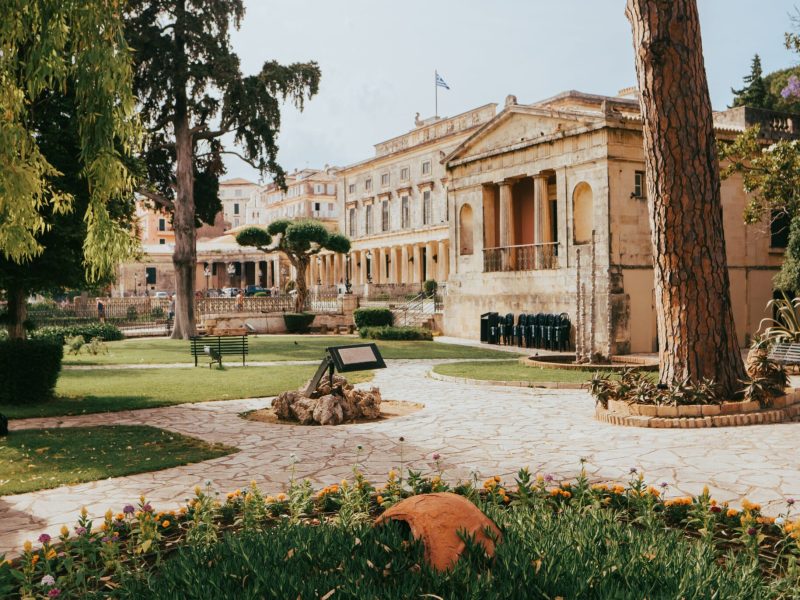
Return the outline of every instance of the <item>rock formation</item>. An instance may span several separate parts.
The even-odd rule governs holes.
[[[309,398],[300,391],[285,391],[272,400],[272,407],[275,413],[280,419],[297,421],[304,425],[316,424],[325,425],[335,425],[361,418],[368,419],[376,419],[380,417],[381,396],[379,389],[374,387],[368,390],[355,389],[343,376],[335,375],[332,385],[327,375],[322,378],[315,392]]]

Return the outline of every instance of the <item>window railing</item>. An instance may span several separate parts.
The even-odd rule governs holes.
[[[484,249],[484,272],[519,271],[554,269],[558,267],[558,242],[488,248]]]

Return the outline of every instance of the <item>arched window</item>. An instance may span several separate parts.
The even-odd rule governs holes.
[[[471,205],[466,204],[461,207],[459,215],[460,247],[460,255],[469,255],[473,254],[473,211]]]
[[[592,231],[594,229],[593,218],[593,193],[591,187],[586,182],[581,182],[574,188],[573,195],[573,236],[575,244],[584,244],[591,243]]]

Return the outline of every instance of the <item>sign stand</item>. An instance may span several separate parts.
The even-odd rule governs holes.
[[[332,388],[334,374],[338,369],[339,373],[385,368],[386,365],[375,343],[344,346],[326,347],[326,354],[305,391],[304,395],[310,397],[316,390],[319,383],[327,371],[329,372],[329,381]]]

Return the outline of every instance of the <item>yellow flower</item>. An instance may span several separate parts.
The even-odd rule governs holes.
[[[107,520],[111,520],[113,516],[113,512],[110,508],[106,511],[105,516],[105,517]]]
[[[605,484],[596,484],[592,485],[592,490],[597,491],[607,492],[609,489],[607,485]]]
[[[108,530],[108,526],[106,522],[102,523],[100,527],[102,531],[106,531]]]
[[[655,497],[659,497],[660,496],[660,492],[659,490],[652,486],[648,486],[647,491],[649,494]]]
[[[287,498],[286,494],[284,493],[279,493],[277,496],[278,501],[281,502],[285,501]]]
[[[199,496],[201,493],[201,487],[198,485],[197,484],[194,488],[194,492],[196,496]]]
[[[40,555],[38,554],[34,554],[31,559],[31,563],[34,565],[37,564],[40,558]]]
[[[69,530],[67,526],[66,525],[62,525],[60,532],[62,536],[68,536],[69,534]]]
[[[144,495],[140,495],[140,502],[143,504],[145,504],[145,497]]]
[[[30,540],[26,540],[24,543],[23,548],[25,552],[30,552],[32,549],[32,543]]]
[[[494,477],[494,481],[498,483],[502,482],[501,481],[501,477],[499,475],[495,475]]]
[[[179,513],[182,515],[184,515],[188,512],[186,507],[182,507],[179,509]]]
[[[742,500],[742,506],[744,510],[749,511],[758,511],[762,508],[759,504],[749,502],[746,498]]]
[[[709,493],[709,489],[707,485],[706,484],[703,488],[702,495],[704,496],[708,496],[710,492]]]
[[[163,528],[165,528],[169,527],[170,523],[170,521],[168,520],[164,520],[161,524]]]
[[[734,517],[738,515],[738,510],[731,508],[726,512],[726,516],[730,518]]]
[[[268,503],[273,503],[275,502],[275,498],[272,496],[268,496],[265,498],[265,502]]]
[[[47,560],[51,560],[56,557],[57,554],[55,550],[51,548],[48,552],[47,551],[46,558]]]
[[[384,501],[384,498],[380,495],[376,497],[376,502],[380,505],[382,505]]]
[[[116,520],[119,521],[123,521],[125,517],[126,516],[122,513],[117,513],[116,516]]]
[[[256,488],[257,486],[256,480],[252,480],[250,481],[250,485],[252,488]]]
[[[86,507],[84,505],[81,509],[80,513],[82,517],[86,517],[88,515],[88,511]]]

